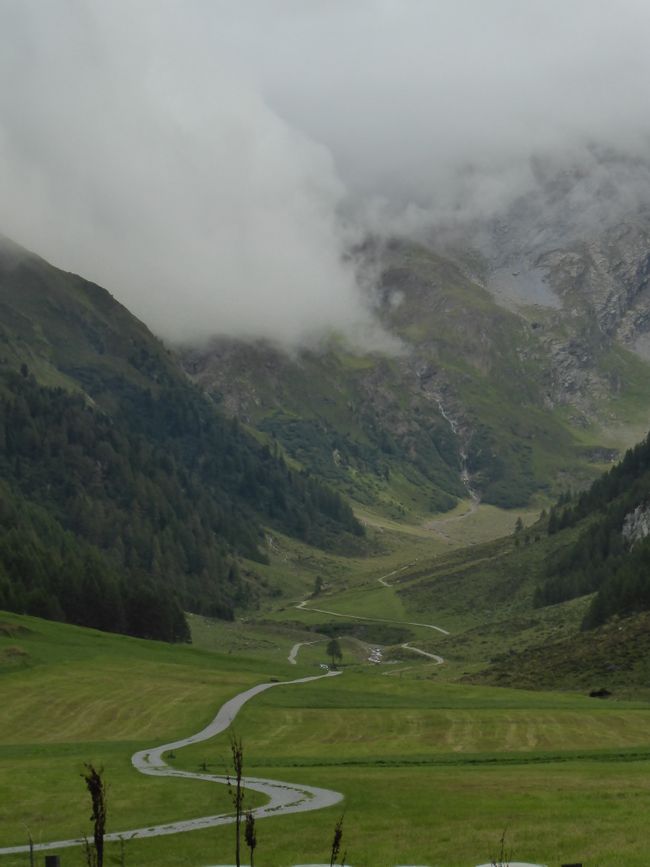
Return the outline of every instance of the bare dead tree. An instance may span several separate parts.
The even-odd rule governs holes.
[[[506,846],[506,838],[508,829],[507,825],[503,831],[500,840],[499,847],[499,851],[496,857],[492,858],[491,863],[492,867],[507,867],[512,857],[512,851],[507,851]]]
[[[29,848],[29,859],[30,867],[35,867],[34,850],[34,844],[32,834],[28,827],[27,829]]]
[[[241,823],[243,811],[244,791],[242,784],[243,772],[243,747],[241,739],[232,734],[230,743],[234,774],[234,782],[228,774],[228,787],[235,811],[235,855],[236,867],[241,867]]]
[[[341,842],[343,834],[343,815],[341,815],[335,827],[331,848],[330,867],[334,867],[335,862],[341,850]]]
[[[104,859],[104,839],[106,824],[107,807],[106,794],[106,787],[102,777],[103,769],[98,770],[91,764],[85,764],[86,771],[82,775],[91,798],[92,812],[90,819],[93,823],[93,847],[86,840],[86,857],[89,867],[103,867]]]
[[[96,863],[96,854],[88,839],[84,834],[83,841],[85,862],[88,867],[95,867]]]
[[[251,810],[246,811],[245,824],[245,829],[244,831],[246,843],[250,852],[250,867],[254,867],[254,853],[257,843],[255,824],[255,819]]]

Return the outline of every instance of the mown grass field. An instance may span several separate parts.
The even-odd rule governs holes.
[[[276,687],[244,707],[234,726],[244,743],[247,774],[321,786],[344,793],[346,860],[357,867],[390,867],[405,863],[459,867],[490,861],[505,826],[514,858],[551,864],[578,861],[601,867],[646,866],[650,832],[646,832],[650,798],[650,703],[600,701],[572,693],[529,692],[440,682],[431,664],[414,658],[401,676],[388,677],[390,666],[373,667],[352,659],[353,639],[343,642],[348,665],[341,677],[299,686]],[[29,828],[36,841],[73,836],[89,830],[87,798],[79,775],[85,760],[104,766],[110,787],[109,831],[228,810],[226,788],[192,781],[146,778],[130,768],[130,755],[136,750],[195,732],[211,718],[222,701],[255,682],[314,673],[322,651],[317,644],[301,649],[296,666],[286,664],[285,651],[300,634],[246,624],[211,628],[203,621],[196,635],[202,644],[238,641],[248,656],[193,647],[172,647],[2,614],[0,740],[0,845],[21,844]],[[338,808],[259,821],[257,864],[280,865],[326,861]],[[232,827],[126,843],[127,865],[201,865],[232,863]],[[195,770],[205,761],[212,772],[223,772],[230,760],[227,733],[211,741],[177,751],[173,766]],[[63,850],[63,865],[82,864],[81,851]],[[2,867],[28,864],[27,856],[3,856]],[[119,863],[117,846],[109,846],[109,863]]]
[[[486,861],[497,852],[499,835],[505,826],[516,858],[553,864],[582,859],[592,865],[647,865],[644,811],[650,806],[650,706],[643,703],[610,705],[579,695],[539,693],[434,684],[415,677],[390,682],[377,670],[296,688],[276,689],[244,709],[236,727],[244,741],[251,774],[307,782],[345,792],[345,821],[349,863],[379,867],[408,863],[457,866]],[[328,811],[307,817],[281,818],[259,826],[260,854],[265,846],[269,863],[284,864],[323,860],[324,846],[336,818]],[[177,756],[181,764],[194,768],[205,749],[189,748]],[[213,742],[207,760],[218,764],[227,746],[225,736]],[[228,831],[218,831],[225,848],[228,844]]]
[[[131,769],[130,758],[134,751],[197,731],[213,717],[217,707],[226,699],[273,674],[284,676],[289,666],[258,660],[255,666],[234,656],[111,635],[4,613],[0,616],[0,792],[0,847],[26,842],[28,830],[36,841],[72,837],[88,831],[88,804],[80,775],[85,761],[104,767],[110,785],[111,827],[116,830],[228,809],[227,793],[220,787],[197,786],[182,780],[177,787],[171,781],[144,777]],[[6,857],[1,863],[23,863],[25,859]]]

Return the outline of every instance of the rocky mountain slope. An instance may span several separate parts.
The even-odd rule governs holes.
[[[362,352],[334,340],[324,347],[290,354],[267,344],[215,338],[209,346],[184,350],[183,363],[190,376],[232,415],[280,442],[289,457],[335,484],[360,503],[372,504],[393,516],[445,510],[472,488],[483,501],[506,507],[525,504],[539,492],[553,495],[568,485],[583,485],[615,457],[618,448],[631,444],[650,419],[650,367],[646,348],[650,323],[650,224],[639,217],[585,238],[524,237],[519,225],[514,239],[504,222],[492,226],[490,244],[415,243],[402,240],[368,242],[358,254],[378,275],[373,302],[386,332],[400,341],[401,352]]]

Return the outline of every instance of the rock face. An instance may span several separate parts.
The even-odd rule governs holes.
[[[634,509],[635,510],[625,516],[622,532],[623,536],[631,547],[636,543],[644,539],[650,535],[650,505],[641,504]]]
[[[644,337],[650,328],[650,227],[643,221],[618,226],[599,237],[574,243],[566,249],[556,249],[538,257],[538,265],[547,269],[549,283],[562,299],[565,310],[592,317],[600,334],[617,339],[634,349],[639,339]]]
[[[650,214],[638,212],[614,225],[567,227],[564,236],[560,228],[566,224],[558,217],[558,226],[541,231],[529,209],[520,207],[519,212],[493,224],[481,251],[485,258],[484,284],[499,304],[528,319],[542,349],[540,360],[545,368],[546,405],[550,407],[570,406],[575,408],[587,424],[593,421],[600,403],[617,394],[621,387],[620,374],[599,362],[611,348],[628,350],[645,361],[650,360]]]
[[[267,344],[224,339],[185,355],[185,370],[234,416],[278,439],[289,455],[366,504],[381,499],[399,514],[437,490],[436,509],[471,489],[484,501],[506,506],[523,505],[535,490],[581,485],[595,474],[599,455],[615,456],[611,446],[631,445],[639,426],[650,416],[650,213],[640,203],[644,196],[615,195],[612,178],[624,179],[623,192],[636,189],[641,176],[650,201],[650,164],[642,170],[613,155],[593,154],[593,166],[563,172],[541,162],[534,167],[538,188],[505,207],[504,213],[448,231],[431,230],[423,244],[399,239],[367,241],[355,254],[372,275],[374,308],[386,332],[401,345],[401,352],[358,352],[337,342],[291,354]],[[600,444],[593,433],[605,429],[609,437]]]
[[[543,347],[540,360],[546,369],[546,405],[575,407],[587,425],[593,422],[603,401],[616,396],[624,384],[613,358],[602,363],[607,352],[626,350],[647,362],[650,358],[650,209],[645,203],[650,201],[650,162],[634,163],[619,154],[590,152],[581,164],[562,170],[543,160],[533,166],[535,182],[528,192],[503,207],[501,212],[464,229],[466,246],[473,249],[473,257],[465,254],[465,262],[479,262],[473,278],[482,281],[498,303],[528,319]],[[455,250],[463,246],[455,238]]]

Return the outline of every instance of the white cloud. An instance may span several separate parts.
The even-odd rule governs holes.
[[[104,284],[163,336],[186,339],[221,332],[262,335],[291,343],[328,330],[368,331],[371,318],[351,265],[342,257],[351,235],[340,214],[354,215],[370,227],[417,231],[431,222],[487,215],[506,206],[518,194],[539,187],[540,165],[558,172],[580,165],[587,173],[564,195],[576,220],[598,210],[607,189],[621,211],[649,198],[648,172],[631,159],[647,160],[649,135],[650,7],[640,0],[597,5],[589,0],[398,0],[110,0],[5,0],[0,6],[0,230],[62,265]],[[626,160],[601,159],[608,149]]]
[[[341,261],[346,239],[336,212],[345,194],[328,150],[284,122],[246,82],[234,76],[200,44],[192,53],[192,27],[183,35],[174,29],[178,8],[149,35],[145,17],[134,22],[127,16],[129,4],[115,4],[80,14],[75,3],[43,5],[19,3],[2,8],[4,42],[20,33],[21,48],[2,62],[0,176],[3,194],[0,209],[3,230],[59,263],[105,284],[158,332],[177,339],[205,337],[218,332],[261,334],[280,340],[299,340],[328,328],[341,330],[369,323],[352,266]]]

